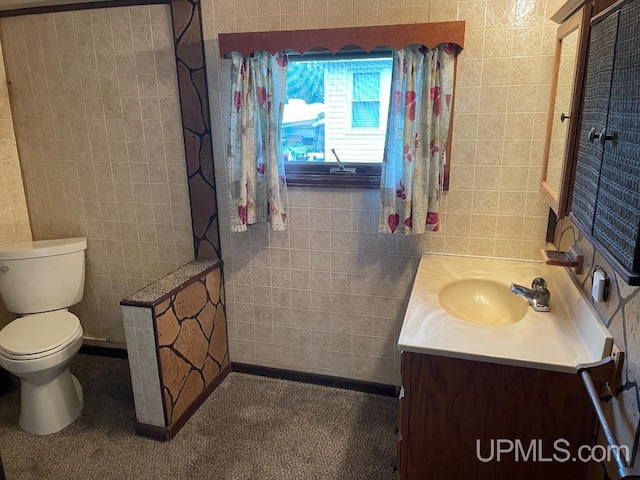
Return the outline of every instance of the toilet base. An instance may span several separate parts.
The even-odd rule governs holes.
[[[66,427],[79,417],[83,408],[83,399],[82,388],[78,380],[70,372],[67,365],[64,371],[47,383],[30,383],[29,379],[21,378],[21,407],[19,423],[23,430],[33,434],[46,435],[57,432]]]

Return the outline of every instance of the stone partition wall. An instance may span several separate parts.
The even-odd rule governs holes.
[[[221,259],[215,174],[213,166],[213,150],[212,145],[209,104],[200,3],[198,0],[172,0],[171,4],[175,51],[179,88],[190,200],[195,253],[197,259]]]
[[[559,250],[566,250],[573,245],[577,245],[580,253],[584,255],[584,264],[583,273],[577,279],[587,297],[591,301],[592,274],[594,265],[598,265],[604,269],[611,281],[609,299],[603,303],[592,302],[594,307],[603,323],[613,336],[616,343],[625,352],[626,356],[622,377],[622,384],[613,397],[603,392],[601,401],[609,423],[620,445],[627,445],[636,459],[637,452],[632,449],[637,446],[640,435],[640,391],[638,385],[640,378],[640,287],[632,287],[623,282],[603,257],[595,251],[594,247],[567,217],[556,224],[555,243]],[[598,442],[606,447],[606,441],[598,428]],[[615,470],[610,466],[609,473],[612,479]],[[591,478],[604,478],[601,471],[598,476]]]
[[[196,260],[121,301],[123,312],[138,425],[139,434],[161,439],[172,438],[230,371],[221,263],[216,261]]]
[[[220,247],[217,202],[201,15],[199,1],[171,0],[171,13],[183,135],[195,260],[122,301],[129,352],[138,353],[139,363],[130,362],[135,394],[139,433],[156,438],[172,438],[230,371],[225,307],[224,286]],[[152,353],[155,361],[141,361]],[[150,325],[154,331],[150,338]]]

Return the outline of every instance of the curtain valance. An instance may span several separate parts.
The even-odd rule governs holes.
[[[264,51],[274,54],[280,51],[303,53],[312,48],[324,48],[334,53],[345,46],[357,46],[368,52],[377,47],[386,46],[399,50],[413,44],[423,45],[430,49],[442,44],[456,44],[462,49],[464,46],[465,21],[446,22],[421,23],[411,24],[323,29],[218,34],[221,58],[232,52],[238,52],[244,55],[248,55],[256,51]]]

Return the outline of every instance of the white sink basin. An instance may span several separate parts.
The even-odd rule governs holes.
[[[564,267],[548,266],[538,262],[446,255],[424,254],[421,259],[412,290],[398,342],[398,349],[405,351],[548,370],[575,374],[576,364],[599,361],[611,352],[612,338],[575,281]],[[551,296],[549,312],[535,312],[524,298],[509,291],[511,283],[528,286],[535,277],[545,278]]]
[[[518,322],[523,319],[527,311],[528,303],[525,299],[512,293],[509,286],[492,280],[477,278],[457,280],[447,284],[440,290],[438,297],[440,305],[450,314],[458,318],[469,322],[486,325],[506,325]]]

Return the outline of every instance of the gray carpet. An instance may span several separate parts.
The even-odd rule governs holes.
[[[17,391],[0,396],[0,449],[8,480],[37,479],[74,479],[91,480],[114,479],[226,479],[293,480],[320,479],[325,480],[394,479],[397,399],[236,373],[230,375],[172,441],[165,443],[135,436],[135,416],[127,360],[81,355],[71,367],[84,387],[85,410],[78,420],[59,433],[43,437],[27,434],[18,427],[19,396]]]

